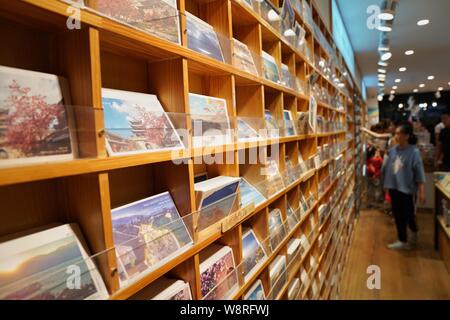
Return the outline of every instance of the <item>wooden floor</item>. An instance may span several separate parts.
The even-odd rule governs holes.
[[[394,222],[384,213],[373,210],[371,211],[362,211],[356,227],[354,236],[341,284],[341,299],[367,300],[372,299],[450,299],[450,275],[437,252],[433,250],[433,215],[428,213],[418,214],[419,237],[419,245],[417,249],[412,251],[393,251],[386,248],[387,244],[396,240],[396,234]],[[369,276],[366,269],[371,265],[378,265],[381,270],[381,290],[369,290],[366,283]]]

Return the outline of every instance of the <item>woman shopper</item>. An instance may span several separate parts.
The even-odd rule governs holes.
[[[392,209],[395,220],[398,236],[398,240],[388,246],[388,248],[398,250],[409,250],[417,244],[417,234],[418,230],[415,215],[415,200],[418,193],[420,203],[425,203],[425,174],[420,152],[416,146],[417,139],[410,124],[404,124],[397,127],[395,135],[398,144],[389,150],[388,154],[385,158],[382,170],[384,184],[384,188],[389,192],[392,204]],[[407,227],[412,231],[408,242]]]

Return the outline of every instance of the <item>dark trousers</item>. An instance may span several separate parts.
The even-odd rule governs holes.
[[[410,230],[416,233],[418,230],[415,217],[415,211],[414,196],[400,192],[401,191],[391,189],[389,192],[391,198],[392,208],[393,213],[395,220],[398,235],[398,239],[403,242],[407,242],[407,226],[409,226]]]

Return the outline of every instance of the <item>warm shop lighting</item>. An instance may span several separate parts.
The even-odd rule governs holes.
[[[392,53],[391,52],[387,52],[381,55],[381,59],[382,61],[386,61],[390,59],[392,57]]]
[[[437,105],[437,102],[433,102],[432,105],[433,107],[437,107],[438,103]]]
[[[397,106],[401,109],[401,107],[402,109],[404,105],[401,103]]]
[[[395,94],[397,92],[395,90],[391,90],[390,93],[391,94]]]
[[[420,88],[424,88],[425,86],[425,84],[420,84],[419,86]]]
[[[414,89],[413,92],[416,93],[420,90],[417,89]]]
[[[383,101],[383,95],[381,94],[382,95],[378,95],[377,99],[379,100],[377,101],[381,101],[379,102]]]
[[[421,19],[423,20],[419,20],[417,23],[418,26],[424,26],[429,24],[431,22],[427,19]]]
[[[393,90],[397,90],[398,88],[398,86],[393,86],[392,88]]]
[[[386,72],[386,70],[384,69],[380,69],[382,68],[378,69],[378,72],[381,73],[385,74]]]
[[[400,68],[399,69],[400,72],[404,72],[408,69],[406,67],[402,67]]]
[[[395,79],[395,83],[400,83],[401,81],[401,79]]]
[[[436,78],[433,76],[428,76],[427,79],[429,80],[433,80]]]
[[[439,87],[438,90],[439,91],[443,91],[444,88],[443,87]]]
[[[381,61],[379,61],[378,64],[379,66],[386,67],[388,66],[388,63]],[[449,84],[450,86],[450,81]]]
[[[405,55],[409,55],[407,56],[412,55],[414,54],[414,50],[407,50],[406,52],[405,50]]]

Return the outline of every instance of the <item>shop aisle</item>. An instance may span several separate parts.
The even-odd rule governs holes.
[[[412,251],[390,251],[385,245],[392,242],[396,239],[394,222],[386,214],[372,209],[371,211],[362,211],[356,227],[354,238],[351,246],[348,260],[344,271],[341,295],[341,299],[450,299],[450,275],[437,252],[433,250],[433,215],[429,213],[418,213],[418,221],[420,232],[419,245],[417,249]],[[381,290],[368,290],[367,285],[367,280],[369,276],[366,271],[369,265],[378,265],[381,270]]]

